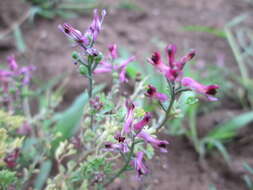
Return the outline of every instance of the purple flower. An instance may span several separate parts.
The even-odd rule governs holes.
[[[122,134],[128,134],[131,130],[134,117],[134,111],[135,105],[129,100],[127,100],[125,105],[126,105],[127,110],[127,114],[125,118],[125,121],[124,126],[122,130]]]
[[[142,176],[147,174],[148,172],[148,170],[144,163],[144,154],[143,152],[139,152],[136,154],[136,158],[135,158],[132,163],[137,173],[137,177],[139,180]]]
[[[26,120],[22,125],[17,131],[18,134],[28,136],[30,135],[32,131],[32,127],[30,125]]]
[[[163,73],[165,73],[168,69],[168,67],[162,62],[160,53],[159,52],[155,52],[151,55],[153,56],[149,59],[148,58],[148,62],[152,64],[157,70]]]
[[[150,122],[151,118],[152,118],[151,113],[147,112],[146,114],[145,112],[144,118],[140,121],[138,123],[134,124],[134,130],[137,131],[141,131],[145,125],[146,125]]]
[[[93,12],[93,19],[92,23],[89,28],[86,32],[85,36],[91,36],[94,42],[95,40],[96,42],[97,37],[100,32],[102,28],[102,24],[105,16],[106,15],[106,11],[104,10],[102,10],[101,15],[101,17],[99,16],[98,11],[96,8]]]
[[[78,30],[73,27],[69,24],[67,23],[62,24],[64,25],[59,25],[58,28],[68,37],[72,40],[76,42],[79,45],[85,48],[86,50],[86,46],[89,45],[89,39]]]
[[[167,149],[166,148],[169,143],[165,140],[160,140],[152,136],[146,132],[142,131],[137,135],[137,136],[145,141],[145,142],[150,143],[153,147],[157,148],[162,152],[167,152]]]
[[[109,51],[109,54],[112,59],[114,59],[118,58],[117,45],[115,44],[113,44],[108,47]]]
[[[96,96],[96,97],[90,100],[90,104],[92,105],[93,109],[97,110],[98,112],[103,106],[103,104],[100,100],[98,96]]]
[[[20,150],[21,149],[17,148],[15,149],[10,153],[5,156],[4,161],[6,164],[8,168],[14,168],[16,165],[17,160],[20,154]]]
[[[183,86],[188,87],[193,90],[197,92],[198,93],[205,95],[208,99],[208,100],[212,101],[216,101],[219,99],[215,97],[215,96],[217,92],[217,89],[219,89],[219,86],[215,84],[213,85],[207,85],[207,86],[200,83],[189,77],[184,77],[181,82]]]
[[[175,57],[176,51],[176,46],[173,44],[172,44],[167,47],[167,52],[169,64],[169,65],[172,69],[174,66]]]
[[[168,98],[165,94],[157,92],[157,90],[154,86],[150,85],[148,85],[148,88],[145,94],[147,97],[156,99],[162,102],[167,100]]]
[[[94,11],[94,15],[92,23],[89,27],[87,31],[84,33],[81,32],[73,27],[70,24],[66,23],[62,24],[64,25],[59,25],[58,28],[68,37],[74,41],[86,51],[89,55],[93,55],[94,53],[94,48],[92,48],[93,44],[96,40],[98,35],[100,32],[102,28],[102,23],[106,14],[106,11],[104,10],[102,11],[101,16],[102,17],[99,17],[97,8]]]
[[[31,72],[35,70],[36,68],[33,66],[25,66],[27,67],[22,67],[19,71],[19,75],[23,76],[23,80],[22,81],[23,85],[28,85],[31,79]]]
[[[75,136],[71,138],[71,142],[74,146],[76,149],[81,149],[82,147],[82,143],[81,139],[79,135],[75,135]]]
[[[112,73],[113,71],[117,71],[119,74],[119,78],[120,82],[127,82],[128,80],[126,74],[126,69],[127,65],[135,60],[135,56],[132,56],[125,60],[120,64],[113,64],[106,60],[101,61],[98,67],[94,70],[94,74],[107,73]],[[112,58],[117,56],[115,52],[117,50],[112,50],[116,48],[116,47],[115,43],[113,46],[115,47],[111,48],[113,47],[109,47],[109,53],[108,57],[112,57]]]
[[[124,153],[129,152],[129,150],[128,146],[126,142],[122,143],[116,143],[108,142],[103,146],[105,146],[105,150],[115,152],[120,152]]]
[[[0,80],[6,80],[10,77],[13,76],[13,72],[5,70],[0,70]]]
[[[118,141],[119,143],[123,143],[124,142],[126,138],[119,133],[121,132],[116,132],[116,135],[115,133],[114,139]]]
[[[179,78],[181,78],[183,70],[185,64],[189,61],[195,56],[195,52],[194,50],[190,51],[187,55],[183,57],[178,61],[175,60],[176,48],[176,46],[174,45],[170,45],[166,47],[166,51],[168,59],[168,64],[164,64],[161,59],[161,56],[159,52],[154,52],[151,58],[151,59],[148,60],[157,70],[164,74],[164,75],[168,80],[172,81],[179,80]]]
[[[7,58],[7,60],[10,70],[14,72],[17,71],[18,67],[18,66],[15,59],[14,55],[10,56]]]

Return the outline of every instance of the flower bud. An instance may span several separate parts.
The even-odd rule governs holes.
[[[96,63],[98,63],[103,59],[103,55],[100,51],[97,56],[94,57]]]
[[[79,58],[79,54],[75,51],[73,52],[72,53],[72,58],[76,60]]]
[[[82,65],[81,66],[80,64],[79,69],[80,74],[86,76],[88,74],[88,70],[86,66]]]

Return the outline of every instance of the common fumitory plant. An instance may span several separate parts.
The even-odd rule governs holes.
[[[103,28],[102,26],[106,14],[105,10],[99,11],[95,9],[93,13],[93,19],[86,31],[82,32],[67,23],[62,24],[58,26],[61,32],[67,36],[75,45],[76,50],[72,54],[74,65],[78,70],[83,79],[88,81],[88,85],[79,87],[85,90],[66,111],[56,113],[55,109],[61,101],[62,85],[54,90],[55,86],[49,83],[46,91],[44,87],[36,91],[34,98],[39,102],[37,113],[30,113],[29,104],[29,85],[34,67],[30,66],[20,67],[13,56],[8,57],[8,68],[0,70],[1,97],[0,102],[0,176],[12,176],[11,181],[6,178],[4,182],[0,181],[0,187],[9,188],[26,189],[33,188],[39,190],[102,189],[108,186],[127,171],[132,170],[136,173],[136,179],[140,181],[147,175],[152,175],[152,171],[144,161],[151,158],[157,152],[166,153],[169,149],[169,141],[156,135],[157,132],[167,125],[170,120],[177,116],[177,105],[181,101],[177,101],[185,91],[194,91],[212,102],[218,100],[215,96],[219,87],[215,84],[208,85],[202,84],[191,78],[184,75],[184,67],[195,55],[195,51],[191,50],[188,54],[177,60],[176,55],[176,45],[168,45],[165,50],[167,61],[162,60],[161,52],[155,51],[145,64],[152,64],[154,69],[166,79],[168,90],[162,91],[155,85],[147,82],[146,78],[133,80],[129,70],[136,60],[135,56],[122,57],[118,50],[118,46],[112,43],[108,45],[108,49],[105,54],[97,48],[96,42]],[[104,77],[103,73],[111,76],[112,82],[108,92],[103,92],[104,84],[95,83],[95,77]],[[146,100],[157,102],[158,109],[146,110],[143,105]],[[121,86],[135,84],[133,92],[123,93]],[[17,173],[19,180],[15,177]]]
[[[83,33],[66,23],[59,26],[60,30],[78,46],[80,51],[73,53],[74,62],[79,68],[80,73],[87,78],[89,82],[88,91],[90,106],[90,113],[88,113],[90,123],[88,128],[83,129],[87,132],[90,130],[100,136],[98,141],[94,142],[99,144],[96,148],[102,157],[108,162],[115,159],[115,154],[122,158],[123,165],[115,172],[112,171],[108,173],[104,171],[98,172],[101,180],[94,180],[98,174],[93,173],[94,177],[87,182],[89,186],[105,187],[112,183],[116,178],[120,176],[131,167],[136,170],[137,178],[140,179],[145,175],[151,172],[145,164],[144,160],[148,157],[146,150],[148,146],[160,151],[166,153],[168,148],[169,142],[158,138],[153,133],[165,126],[168,120],[173,119],[175,114],[174,105],[177,98],[186,91],[192,90],[205,96],[209,101],[217,101],[215,95],[219,86],[217,85],[205,85],[198,82],[191,78],[184,76],[184,67],[195,55],[195,50],[191,50],[188,54],[179,59],[176,59],[176,45],[168,45],[165,50],[167,57],[167,61],[163,62],[160,52],[154,52],[148,62],[153,65],[155,70],[163,75],[167,81],[169,91],[165,93],[159,92],[156,87],[145,82],[140,81],[136,90],[132,96],[128,97],[119,97],[119,83],[126,83],[130,80],[127,74],[127,68],[129,63],[135,61],[134,55],[123,61],[120,57],[116,43],[107,47],[109,51],[106,56],[95,47],[95,43],[99,34],[102,29],[102,25],[106,12],[103,10],[100,17],[98,10],[94,10],[94,15],[92,23],[88,29]],[[112,91],[105,96],[104,101],[99,98],[99,96],[93,97],[94,85],[94,77],[102,73],[111,74],[113,78]],[[161,118],[154,117],[152,113],[145,111],[134,102],[142,97],[153,100],[158,101],[161,109],[164,113]],[[111,105],[109,110],[107,104],[110,99]],[[125,109],[121,107],[125,104]],[[113,167],[120,167],[118,165]]]

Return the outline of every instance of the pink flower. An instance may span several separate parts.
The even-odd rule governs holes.
[[[150,122],[151,118],[152,118],[151,113],[147,112],[142,120],[135,124],[134,125],[134,130],[139,131],[141,131],[145,125],[146,125]]]
[[[109,54],[112,59],[116,59],[118,57],[117,46],[116,44],[113,44],[108,47],[109,51]]]
[[[151,58],[151,59],[148,60],[154,67],[162,73],[163,73],[166,78],[171,81],[174,81],[179,79],[180,78],[181,78],[184,66],[186,63],[187,62],[191,60],[195,55],[195,51],[194,50],[190,51],[187,55],[183,57],[178,61],[175,60],[176,48],[176,46],[174,45],[170,45],[166,47],[166,51],[168,59],[168,64],[164,64],[161,59],[161,56],[159,52],[154,52]]]
[[[165,73],[168,69],[168,67],[162,62],[160,53],[158,52],[154,52],[152,56],[148,61],[150,63],[159,71],[163,73]]]
[[[118,141],[119,143],[123,143],[124,142],[126,138],[119,133],[121,132],[116,132],[116,135],[115,133],[114,139]]]
[[[94,11],[94,15],[93,20],[87,31],[84,33],[81,32],[73,27],[70,24],[66,23],[62,24],[64,25],[59,25],[58,28],[68,37],[74,41],[83,48],[88,54],[93,55],[95,50],[91,47],[96,40],[98,35],[100,32],[102,28],[102,23],[106,14],[106,11],[104,10],[102,11],[101,16],[101,18],[98,14],[98,10],[96,8]]]
[[[132,56],[122,62],[118,65],[119,64],[111,64],[110,61],[104,60],[101,62],[100,63],[98,67],[94,70],[94,74],[105,73],[112,73],[113,71],[117,71],[119,74],[119,78],[120,82],[127,82],[128,80],[126,75],[126,71],[127,65],[135,60],[135,56]],[[112,57],[113,58],[117,56],[115,52],[116,45],[114,44],[112,48],[110,45],[109,49],[109,53],[108,57]]]
[[[205,95],[208,99],[208,100],[212,101],[216,101],[219,99],[215,97],[214,96],[216,95],[217,91],[218,88],[219,90],[219,86],[215,84],[213,85],[207,85],[207,86],[200,83],[189,77],[184,77],[181,82],[183,86],[187,87],[197,92],[198,93]]]
[[[17,149],[14,149],[11,153],[7,154],[5,158],[4,157],[4,162],[5,162],[8,168],[14,168],[16,165],[17,160],[20,154],[20,152],[19,148],[15,148]]]
[[[125,121],[124,126],[122,130],[122,134],[128,134],[131,130],[134,117],[134,111],[135,105],[129,100],[126,101],[127,114],[125,118]]]
[[[18,128],[17,133],[21,135],[29,136],[30,135],[32,131],[32,127],[31,126],[27,121],[24,121],[24,122],[20,128]]]
[[[174,66],[175,57],[176,51],[176,46],[173,44],[172,44],[167,47],[167,52],[169,64],[169,65],[172,69]]]
[[[28,85],[31,79],[31,72],[35,70],[37,68],[33,66],[25,66],[27,67],[23,67],[19,70],[18,74],[22,76],[23,76],[23,80],[22,81],[23,85]]]
[[[142,176],[147,174],[148,172],[148,170],[144,163],[144,154],[143,152],[139,152],[136,154],[136,158],[135,158],[132,163],[137,173],[137,177],[139,180]]]
[[[89,39],[83,34],[78,30],[73,27],[69,24],[67,23],[62,24],[64,25],[59,25],[58,28],[67,36],[81,46],[86,48],[86,47],[89,43]]]
[[[124,153],[129,152],[129,150],[128,146],[126,142],[122,143],[114,143],[108,142],[103,146],[105,146],[105,150],[115,152],[120,152]]]
[[[18,67],[18,66],[15,59],[14,55],[10,56],[7,58],[7,61],[9,65],[10,70],[14,72],[17,71]]]
[[[96,97],[90,100],[90,104],[91,104],[94,110],[99,111],[103,106],[103,104],[100,100],[98,96],[96,96]]]
[[[157,148],[162,152],[167,152],[167,149],[166,148],[169,143],[165,140],[160,140],[154,137],[153,137],[146,132],[142,131],[137,135],[140,139],[141,137],[145,142],[150,143],[153,147]]]
[[[150,85],[148,85],[148,88],[145,94],[147,97],[156,99],[162,102],[167,100],[168,98],[165,94],[157,92],[157,90],[154,86]]]
[[[96,42],[97,37],[100,32],[102,28],[102,24],[105,16],[106,15],[106,11],[104,10],[102,10],[101,15],[101,17],[99,16],[98,11],[96,8],[93,12],[93,19],[92,23],[89,28],[86,32],[86,36],[88,35],[92,36],[94,42],[95,40]]]

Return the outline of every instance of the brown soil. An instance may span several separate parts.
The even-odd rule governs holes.
[[[191,32],[183,30],[183,26],[196,25],[200,25],[218,28],[222,28],[229,21],[236,16],[244,12],[248,12],[253,10],[253,6],[244,2],[237,0],[214,0],[210,1],[202,0],[138,0],[134,1],[142,10],[116,9],[117,5],[114,0],[106,0],[111,7],[105,20],[104,30],[99,38],[97,45],[101,50],[105,50],[107,45],[116,42],[119,47],[127,47],[132,53],[136,55],[138,60],[144,63],[146,58],[150,55],[152,51],[158,49],[157,44],[152,41],[157,40],[166,43],[175,43],[183,52],[190,48],[195,48],[198,54],[197,59],[203,59],[210,63],[215,62],[216,56],[221,54],[225,56],[225,66],[234,68],[235,61],[226,40],[217,37],[206,33],[195,32]],[[147,189],[172,190],[208,190],[210,184],[215,184],[218,190],[242,190],[247,189],[241,179],[243,172],[241,165],[242,161],[247,161],[252,162],[253,153],[250,147],[249,141],[243,146],[243,150],[240,149],[241,145],[236,143],[230,146],[230,151],[234,160],[231,167],[228,167],[222,160],[218,154],[214,154],[207,159],[208,169],[204,169],[200,166],[197,155],[193,149],[189,141],[181,137],[160,136],[169,140],[170,143],[169,154],[159,154],[151,161],[147,161],[152,174],[145,179],[142,186],[132,177],[116,181],[110,189],[135,190]],[[44,81],[57,75],[61,75],[67,73],[71,74],[66,91],[65,102],[69,102],[78,94],[82,91],[86,84],[85,80],[77,74],[70,55],[73,49],[69,44],[64,35],[58,31],[57,25],[63,23],[64,19],[58,18],[53,20],[37,19],[33,25],[27,23],[23,25],[24,36],[28,51],[23,56],[15,51],[14,39],[9,36],[5,39],[0,41],[0,61],[3,62],[8,54],[15,53],[19,56],[20,63],[27,63],[37,65],[37,75],[39,80]],[[5,31],[12,23],[20,18],[28,10],[28,6],[23,3],[19,0],[4,1],[0,1],[0,31]],[[80,17],[67,21],[83,31],[87,27],[90,22],[90,16],[81,15]],[[208,116],[209,122],[202,118],[202,123],[200,118],[199,128],[203,127],[204,131],[213,126],[213,122],[217,122],[217,115],[213,114],[213,116]]]

